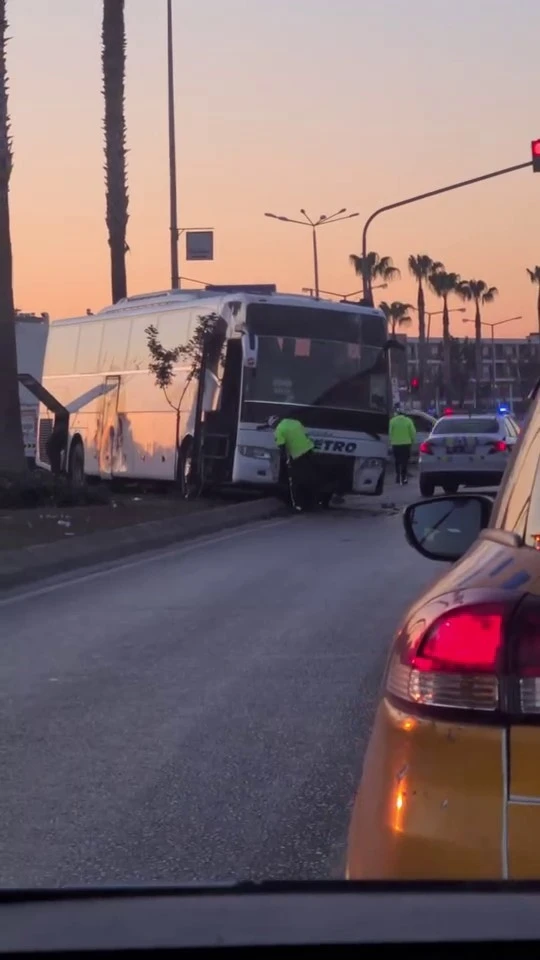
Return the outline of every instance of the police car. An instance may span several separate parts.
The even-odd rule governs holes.
[[[432,496],[437,487],[442,487],[446,493],[455,493],[461,485],[472,487],[499,486],[519,434],[519,426],[509,413],[449,415],[441,418],[435,423],[427,439],[419,444],[419,479],[420,493],[424,496]]]

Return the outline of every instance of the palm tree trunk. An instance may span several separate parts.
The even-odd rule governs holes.
[[[125,255],[127,250],[126,235],[128,216],[128,198],[126,164],[126,128],[124,110],[125,64],[125,39],[124,0],[103,0],[102,43],[103,90],[105,101],[105,117],[104,121],[105,137],[106,220],[110,247],[112,300],[116,302],[127,296],[127,285]]]
[[[475,371],[476,387],[475,406],[478,407],[479,402],[482,373],[482,341],[481,318],[480,302],[476,298],[475,305]]]
[[[443,358],[444,384],[446,395],[446,402],[450,401],[452,392],[451,375],[450,333],[449,316],[447,296],[443,296],[443,315],[442,319],[443,335]]]
[[[424,293],[421,279],[419,279],[418,286],[417,306],[419,322],[418,366],[422,404],[425,405],[426,401],[427,393],[425,381],[426,355],[425,303]]]
[[[9,206],[9,185],[12,163],[12,154],[9,128],[6,53],[7,34],[6,0],[0,0],[0,474],[22,474],[26,468],[20,411],[13,290],[13,277]]]

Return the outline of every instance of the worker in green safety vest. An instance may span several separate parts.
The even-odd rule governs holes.
[[[300,420],[286,417],[273,416],[268,419],[267,426],[274,430],[275,443],[286,455],[287,461],[291,502],[296,512],[314,508],[318,504],[319,484],[313,455],[314,445]]]
[[[394,414],[390,420],[389,427],[389,438],[394,457],[397,484],[404,485],[408,483],[408,466],[412,445],[416,436],[416,430],[413,421],[401,409],[400,404],[395,404]]]

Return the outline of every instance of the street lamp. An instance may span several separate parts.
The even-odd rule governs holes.
[[[430,337],[431,323],[431,317],[441,315],[444,313],[444,310],[439,310],[437,311],[425,311],[425,315],[428,318],[426,336],[426,342],[429,342]],[[458,308],[451,308],[447,310],[449,314],[453,312],[459,312],[463,313],[467,311],[465,307],[460,307]],[[411,306],[417,313],[419,309],[415,306]]]
[[[353,296],[363,295],[363,289],[346,294],[328,291],[319,290],[319,293],[340,298],[341,301],[346,301]],[[385,289],[389,286],[386,282],[375,286],[370,289]],[[313,288],[303,287],[302,290],[303,293],[308,293],[313,297]]]
[[[346,207],[329,216],[322,215],[315,221],[311,219],[303,208],[299,211],[305,219],[301,220],[266,212],[264,216],[285,222],[297,224],[310,227],[312,232],[315,295],[318,300],[320,292],[319,285],[318,251],[317,246],[317,228],[323,225],[357,217],[358,213],[346,214]]]
[[[491,328],[492,361],[492,394],[494,395],[496,388],[496,367],[495,340],[494,331],[497,326],[522,319],[521,315],[494,322],[481,321],[481,325]],[[462,323],[471,323],[475,324],[475,320],[470,318],[464,318]]]

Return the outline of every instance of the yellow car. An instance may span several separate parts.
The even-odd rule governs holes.
[[[392,640],[379,703],[352,814],[347,855],[347,876],[352,879],[519,879],[540,877],[540,403],[538,390],[495,502],[481,493],[436,497],[408,506],[403,517],[408,542],[423,555],[439,561],[457,561],[409,610]]]

